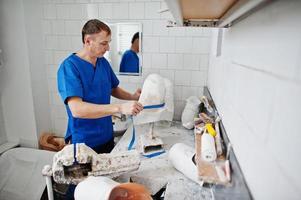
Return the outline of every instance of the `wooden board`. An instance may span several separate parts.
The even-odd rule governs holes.
[[[200,179],[207,183],[212,183],[225,185],[229,185],[229,180],[221,179],[215,167],[219,167],[224,170],[226,165],[226,160],[224,155],[217,157],[216,161],[212,162],[207,162],[202,160],[201,155],[201,142],[202,134],[196,133],[195,136],[195,142],[196,154],[195,159],[198,170],[198,174]]]
[[[220,19],[235,3],[239,0],[181,0],[180,3],[182,11],[183,17],[185,19]]]

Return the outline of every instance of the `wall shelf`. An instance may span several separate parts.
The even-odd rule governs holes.
[[[229,27],[266,5],[273,0],[223,0],[225,1],[217,0],[165,0],[166,3],[175,21],[170,21],[168,26],[184,26],[207,27]]]

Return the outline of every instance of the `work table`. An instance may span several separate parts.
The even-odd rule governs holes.
[[[185,129],[180,122],[173,121],[170,126],[155,126],[154,129],[155,136],[159,136],[164,142],[164,148],[166,152],[158,156],[151,158],[146,158],[141,155],[141,165],[137,171],[125,174],[118,178],[118,182],[125,182],[131,180],[134,182],[145,185],[150,191],[152,195],[156,194],[160,190],[165,187],[166,189],[164,197],[165,200],[178,200],[187,199],[191,200],[214,199],[252,199],[249,191],[245,183],[237,162],[235,163],[236,159],[231,161],[231,157],[236,158],[230,154],[230,160],[232,169],[232,179],[231,186],[207,185],[203,187],[187,178],[180,172],[175,169],[168,161],[168,151],[175,143],[183,143],[194,148],[194,131]],[[131,124],[130,126],[111,152],[126,151],[132,138],[133,127]],[[150,129],[150,124],[135,126],[136,138],[133,147],[134,149],[139,136]]]

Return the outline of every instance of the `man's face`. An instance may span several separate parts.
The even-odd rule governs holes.
[[[96,57],[103,57],[103,56],[106,52],[110,50],[109,44],[111,41],[111,35],[107,34],[107,32],[103,31],[99,32],[101,33],[91,34],[93,35],[88,35],[86,39],[86,45],[88,46],[88,50],[89,48],[91,54]]]
[[[133,43],[134,49],[135,47],[137,54],[139,51],[139,38],[137,39],[135,39]]]

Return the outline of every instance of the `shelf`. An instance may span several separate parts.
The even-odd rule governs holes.
[[[273,0],[226,0],[222,1],[218,0],[165,0],[165,1],[171,13],[175,20],[170,22],[169,26],[185,26],[208,27],[229,27],[244,18],[271,2]]]

